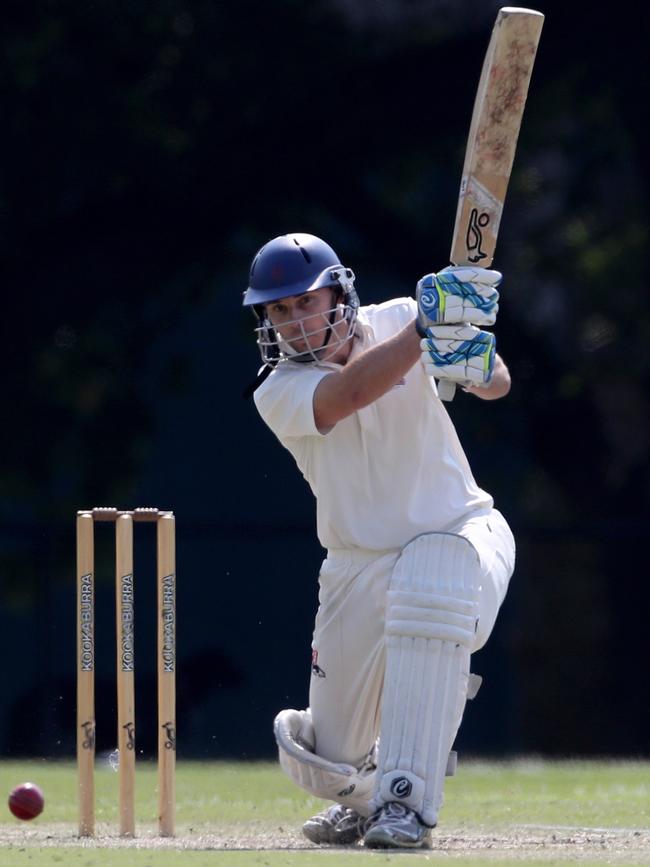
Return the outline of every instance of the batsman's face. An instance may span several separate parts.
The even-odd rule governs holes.
[[[302,353],[310,350],[316,353],[327,343],[330,327],[344,331],[346,327],[341,308],[336,306],[335,294],[331,287],[322,288],[296,296],[289,296],[270,303],[267,307],[267,314],[274,328],[283,340],[297,352]],[[327,359],[331,361],[341,361],[343,356],[348,354],[349,348],[345,343],[337,353]]]

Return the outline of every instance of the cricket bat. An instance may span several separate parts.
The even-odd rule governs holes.
[[[505,197],[510,177],[527,94],[544,18],[542,13],[529,9],[513,7],[504,7],[499,10],[484,61],[474,105],[464,163],[450,256],[453,265],[475,265],[489,269],[493,260]],[[454,399],[455,383],[442,379],[438,385],[439,396],[444,400]]]

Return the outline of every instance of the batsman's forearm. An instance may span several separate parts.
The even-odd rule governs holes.
[[[420,339],[412,321],[394,336],[368,349],[349,362],[339,371],[334,372],[323,379],[317,388],[314,397],[314,413],[317,426],[320,430],[328,429],[345,417],[377,400],[398,382],[420,358]]]
[[[354,404],[354,411],[368,405],[383,395],[403,377],[420,358],[419,338],[412,322],[393,337],[388,339],[364,352],[348,363],[341,373],[343,388],[347,398]]]

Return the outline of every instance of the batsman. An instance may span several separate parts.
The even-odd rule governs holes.
[[[264,364],[255,384],[254,400],[263,420],[293,457],[316,497],[318,537],[327,554],[319,574],[319,604],[313,634],[309,708],[281,710],[274,723],[281,767],[300,787],[333,803],[303,824],[304,835],[315,844],[363,844],[370,848],[419,848],[428,846],[442,806],[445,775],[467,698],[476,687],[469,659],[490,637],[514,567],[515,543],[506,521],[474,478],[455,429],[438,392],[436,381],[453,383],[481,401],[503,398],[511,388],[508,367],[495,351],[494,325],[498,309],[500,272],[475,266],[449,267],[419,280],[414,295],[360,307],[352,272],[326,242],[310,234],[298,233],[273,238],[255,254],[243,303],[257,315],[257,340]]]

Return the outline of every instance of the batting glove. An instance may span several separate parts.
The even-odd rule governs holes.
[[[436,274],[432,273],[424,276],[417,284],[416,297],[418,308],[418,324],[421,330],[436,324],[467,323],[483,326],[494,324],[498,310],[499,293],[497,289],[502,279],[501,272],[475,267],[459,267],[451,266]]]
[[[421,340],[421,361],[427,374],[438,379],[447,379],[464,386],[485,386],[490,382],[494,369],[496,346],[496,340],[493,334],[470,325],[458,325],[434,326],[426,329],[426,337]]]

